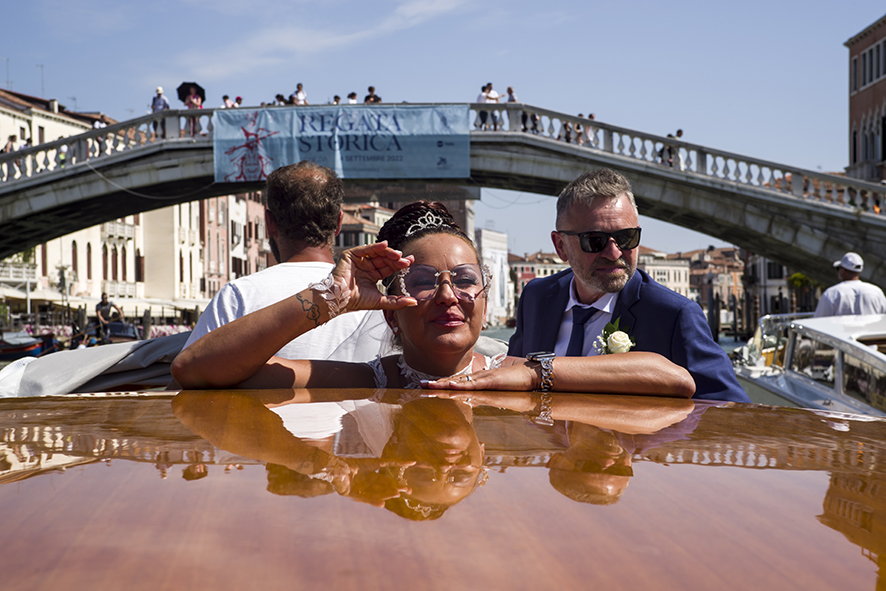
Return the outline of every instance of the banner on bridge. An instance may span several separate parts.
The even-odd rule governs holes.
[[[406,106],[350,106],[335,107],[278,107],[254,109],[223,109],[214,112],[214,169],[216,182],[247,182],[264,180],[270,172],[281,166],[306,160],[331,168],[342,178],[356,179],[465,178],[470,176],[469,107],[465,105]]]

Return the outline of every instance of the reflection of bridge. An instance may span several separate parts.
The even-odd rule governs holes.
[[[865,277],[886,286],[886,216],[878,216],[886,187],[746,157],[689,143],[570,116],[525,105],[472,105],[472,119],[476,120],[478,109],[498,112],[502,125],[498,131],[473,131],[471,139],[471,179],[457,182],[554,195],[568,182],[589,168],[607,166],[623,172],[632,181],[641,213],[734,243],[828,283],[833,281],[830,264],[849,249],[865,253]],[[183,138],[187,111],[166,111],[9,154],[0,155],[0,257],[79,229],[123,216],[202,198],[257,189],[257,184],[214,183],[211,109],[201,111],[203,135]],[[152,123],[163,121],[170,139],[153,138]],[[670,145],[675,166],[661,165],[659,150]],[[559,141],[569,133],[573,142]]]

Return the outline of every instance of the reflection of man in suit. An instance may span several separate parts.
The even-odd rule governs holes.
[[[619,328],[632,336],[637,344],[633,350],[659,353],[689,371],[696,383],[696,398],[748,402],[748,398],[736,379],[730,362],[724,351],[714,342],[700,306],[653,281],[645,272],[636,270],[640,234],[638,214],[630,184],[623,176],[612,170],[602,169],[583,175],[568,185],[558,198],[556,228],[551,235],[558,254],[572,269],[527,284],[518,305],[517,330],[510,341],[509,355],[523,356],[536,351],[553,351],[559,356],[595,355],[594,342],[607,323],[619,320]]]

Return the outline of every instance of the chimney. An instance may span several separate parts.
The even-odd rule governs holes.
[[[51,112],[56,114],[59,112],[57,99],[51,99],[49,102],[49,107]]]

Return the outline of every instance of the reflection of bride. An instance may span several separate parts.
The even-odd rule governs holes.
[[[276,407],[273,412],[249,393],[205,393],[183,392],[172,401],[175,414],[188,427],[222,449],[269,463],[269,491],[289,490],[301,496],[313,496],[333,491],[362,502],[385,507],[401,516],[415,520],[437,519],[451,506],[461,501],[485,481],[483,450],[472,427],[470,406],[457,401],[423,397],[400,406],[353,400],[310,404],[292,404]]]

